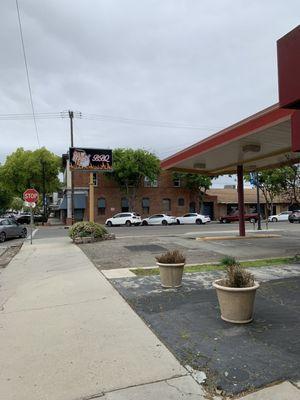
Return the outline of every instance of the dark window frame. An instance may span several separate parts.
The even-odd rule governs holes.
[[[162,204],[164,212],[168,212],[171,211],[171,204],[172,206],[171,199],[169,198],[165,198],[162,200]],[[164,206],[167,204],[165,203],[168,203],[168,207]]]
[[[181,198],[178,198],[178,206],[181,207],[185,206],[185,199],[183,197],[179,197]]]

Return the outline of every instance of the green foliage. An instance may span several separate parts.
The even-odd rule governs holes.
[[[4,185],[0,182],[0,214],[4,213],[9,207],[12,200],[12,196],[11,192],[6,189]]]
[[[292,264],[300,262],[300,255],[292,257],[285,257],[277,258],[263,259],[252,261],[244,261],[240,262],[240,265],[245,268],[259,268],[271,266],[278,266],[279,268],[285,265]],[[184,268],[184,273],[195,273],[200,272],[217,271],[215,270],[221,271],[225,268],[223,264],[217,263],[219,264],[214,263],[210,264],[202,264],[189,266]],[[142,276],[159,275],[159,268],[138,268],[136,269],[134,268],[129,270],[138,276]]]
[[[11,202],[10,205],[10,209],[12,209],[14,211],[18,211],[22,210],[24,203],[24,202],[21,198],[17,197],[14,197]]]
[[[137,191],[143,183],[145,176],[151,181],[154,181],[158,176],[160,172],[160,161],[155,155],[147,151],[140,149],[135,150],[133,149],[119,149],[121,148],[113,150],[113,173],[107,173],[107,175],[116,181],[120,188],[126,195],[129,201],[130,210],[133,210]]]
[[[179,250],[176,249],[172,251],[167,251],[167,252],[161,255],[155,257],[157,261],[157,262],[165,264],[176,264],[185,263],[186,258],[185,257]]]
[[[281,177],[280,184],[282,195],[289,201],[290,205],[300,205],[300,164],[296,164],[298,165],[287,166],[280,169],[281,173]]]
[[[78,222],[73,225],[69,230],[69,235],[73,240],[77,237],[88,237],[101,238],[106,234],[108,233],[105,227],[97,223],[92,222],[82,221],[83,222]]]
[[[43,147],[34,151],[18,148],[15,152],[8,156],[5,163],[0,169],[0,179],[6,189],[10,191],[13,196],[22,197],[24,191],[28,188],[33,187],[41,193],[43,192],[43,181],[45,181],[45,192],[50,193],[59,189],[60,185],[58,175],[61,170],[61,158],[52,153]]]
[[[212,177],[204,175],[193,173],[174,173],[173,176],[174,179],[180,179],[182,186],[188,189],[193,192],[197,198],[196,200],[199,205],[200,203],[200,209],[199,211],[201,212],[204,199],[204,196],[207,190],[211,187],[212,181]]]
[[[300,203],[300,169],[299,165],[293,165],[274,169],[261,171],[258,175],[259,187],[263,194],[266,202],[268,214],[272,213],[272,207],[276,196],[280,196],[284,197],[288,200],[291,205]],[[250,175],[245,173],[245,180],[250,182]]]
[[[203,175],[194,173],[174,173],[174,179],[180,179],[181,182],[183,182],[184,187],[193,191],[201,191],[206,192],[210,187],[212,183],[212,178],[208,176]]]
[[[237,264],[237,261],[235,257],[229,256],[225,255],[227,256],[225,256],[220,260],[220,264],[225,266],[229,266]]]

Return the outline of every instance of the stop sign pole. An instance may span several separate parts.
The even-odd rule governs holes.
[[[39,194],[35,189],[32,188],[28,189],[23,193],[23,200],[30,204],[30,242],[32,245],[32,240],[33,222],[33,205],[38,202],[39,196]]]

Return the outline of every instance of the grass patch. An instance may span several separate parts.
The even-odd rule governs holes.
[[[259,268],[260,267],[274,266],[278,265],[294,263],[299,261],[298,257],[285,257],[283,258],[273,258],[263,259],[252,261],[241,261],[240,264],[243,268],[255,267]],[[184,269],[184,273],[203,272],[218,270],[224,270],[226,265],[220,264],[202,264],[200,265],[186,266]],[[159,268],[138,268],[129,270],[138,276],[148,276],[159,275]]]

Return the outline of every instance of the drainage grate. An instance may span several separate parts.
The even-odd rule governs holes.
[[[166,251],[167,249],[161,246],[157,245],[153,245],[149,244],[151,245],[141,245],[123,246],[127,249],[134,252],[139,252],[143,251],[150,252],[159,252]]]

